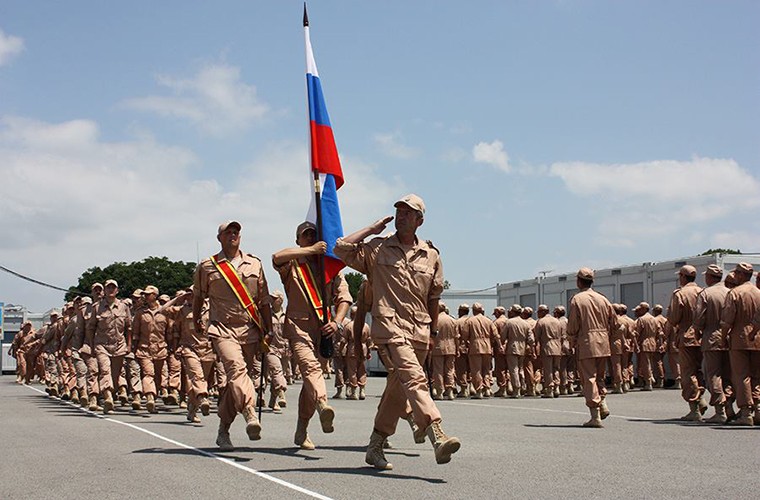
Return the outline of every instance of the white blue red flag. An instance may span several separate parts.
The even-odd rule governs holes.
[[[306,53],[306,71],[310,128],[310,149],[311,179],[318,171],[321,189],[321,227],[322,240],[328,244],[325,259],[325,279],[328,283],[345,265],[333,252],[336,240],[343,236],[343,232],[338,195],[338,191],[344,183],[342,170],[325,102],[317,67],[313,55],[309,32],[308,19],[305,13],[304,22]],[[317,224],[316,191],[312,189],[312,200],[306,220]]]

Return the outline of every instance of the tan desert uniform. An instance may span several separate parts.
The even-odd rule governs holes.
[[[558,320],[560,324],[562,343],[562,354],[560,362],[560,394],[563,395],[568,393],[572,393],[572,387],[576,378],[575,373],[576,364],[575,359],[575,355],[571,347],[567,337],[567,319],[564,306],[556,306],[553,314]]]
[[[469,347],[467,343],[464,339],[469,337],[467,332],[469,315],[460,310],[460,315],[455,321],[457,327],[458,335],[457,356],[455,362],[455,368],[457,383],[460,388],[459,396],[464,397],[469,397],[469,377],[470,373],[469,366],[469,359],[468,355]]]
[[[77,329],[75,336],[83,336],[83,343],[79,352],[87,368],[86,380],[87,384],[87,392],[91,400],[100,393],[99,382],[99,369],[97,360],[94,350],[94,330],[87,329],[86,326],[93,315],[95,308],[98,304],[91,302],[83,304],[78,313]]]
[[[347,341],[345,358],[347,383],[351,388],[351,394],[355,393],[357,388],[359,388],[359,399],[365,399],[364,389],[366,385],[367,377],[365,362],[369,357],[371,344],[370,339],[370,329],[365,323],[362,328],[361,338],[359,340],[361,350],[357,349],[356,340],[354,337],[354,320],[350,320],[346,325],[344,329]]]
[[[701,347],[704,359],[705,381],[711,396],[709,404],[713,406],[726,405],[728,398],[733,398],[733,391],[731,387],[731,377],[728,347],[724,342],[720,329],[721,314],[729,289],[721,282],[720,282],[711,286],[704,288],[697,298],[694,319],[695,334],[701,341]]]
[[[166,338],[168,322],[167,317],[157,305],[153,310],[148,307],[141,308],[135,316],[133,327],[133,342],[137,343],[135,354],[141,369],[143,393],[147,396],[157,396],[157,388],[161,386],[162,370],[168,354]]]
[[[494,311],[495,318],[493,322],[499,339],[498,344],[493,346],[494,369],[496,381],[498,387],[496,396],[506,397],[507,390],[508,374],[506,360],[506,355],[503,350],[502,337],[502,332],[508,318],[503,307],[498,307],[498,312]]]
[[[446,397],[453,396],[453,392],[455,388],[455,363],[457,350],[458,336],[457,321],[444,311],[440,311],[438,318],[438,335],[433,338],[432,361],[432,383],[439,396],[443,396],[445,391]]]
[[[652,313],[653,317],[659,322],[662,330],[662,336],[658,341],[658,350],[654,357],[653,366],[654,376],[657,382],[657,387],[663,388],[666,376],[664,365],[666,357],[671,370],[671,374],[678,383],[681,378],[679,360],[679,353],[677,345],[677,339],[674,330],[669,322],[667,317],[653,308]],[[670,310],[668,310],[668,317],[670,314]]]
[[[543,367],[543,386],[545,394],[552,395],[559,395],[560,378],[560,362],[562,354],[562,328],[558,319],[549,314],[547,309],[547,314],[537,320],[534,330],[534,335],[536,339],[540,344]]]
[[[284,393],[287,389],[287,381],[284,370],[286,355],[289,349],[289,345],[288,341],[284,336],[284,331],[285,313],[281,310],[276,313],[273,309],[272,316],[272,331],[273,335],[269,346],[269,350],[266,354],[266,364],[267,374],[271,383],[270,386],[270,408],[275,408],[274,402],[278,400],[277,407],[281,402],[286,405]]]
[[[623,350],[621,362],[623,383],[623,391],[627,392],[633,384],[634,375],[633,364],[633,355],[638,349],[636,334],[636,321],[626,314],[627,310],[626,306],[621,305],[622,313],[618,317],[619,324],[625,325],[625,332]]]
[[[663,335],[661,324],[648,311],[636,320],[635,332],[639,343],[640,352],[639,371],[639,376],[643,377],[645,384],[650,384],[654,381],[653,370],[654,357],[658,350],[658,339],[661,339]]]
[[[617,322],[616,315],[609,301],[601,294],[589,288],[576,293],[571,300],[567,331],[571,344],[575,346],[578,354],[580,376],[582,380],[584,397],[589,408],[599,408],[606,395],[604,380],[607,359],[610,355],[609,333],[615,326]]]
[[[760,290],[749,281],[734,288],[728,293],[721,316],[721,327],[723,334],[728,337],[729,350],[733,387],[736,397],[737,406],[746,414],[751,414],[760,402],[760,336],[755,328],[760,327]]]
[[[195,409],[199,408],[202,399],[208,397],[208,383],[216,358],[205,328],[208,324],[208,307],[206,303],[202,309],[202,323],[204,327],[200,334],[196,333],[194,326],[194,318],[191,303],[186,303],[181,306],[170,306],[167,312],[172,316],[179,333],[179,349],[183,362],[188,381],[188,403]]]
[[[48,388],[57,396],[59,393],[60,375],[57,358],[59,354],[63,329],[63,321],[55,312],[56,316],[51,315],[51,322],[48,326],[42,338],[42,354],[44,358],[45,376]]]
[[[689,282],[673,292],[667,320],[677,341],[683,399],[688,402],[697,402],[704,391],[702,369],[702,355],[700,338],[696,335],[693,327],[697,298],[702,290],[695,282]]]
[[[15,335],[12,344],[10,354],[15,358],[17,363],[16,374],[16,379],[17,383],[23,383],[26,377],[27,370],[26,361],[26,351],[23,347],[27,338],[32,334],[31,323],[28,322],[23,325],[21,330]]]
[[[334,385],[336,389],[336,398],[341,397],[341,393],[345,385],[346,373],[347,372],[345,355],[347,344],[347,334],[345,326],[348,318],[345,318],[344,323],[344,328],[333,334],[333,351],[332,364],[335,377]]]
[[[535,341],[531,327],[529,322],[519,316],[516,316],[508,319],[502,332],[502,340],[506,354],[507,365],[513,390],[511,396],[518,397],[523,390],[524,392],[526,386],[525,375],[523,368],[523,362],[526,355],[533,347]]]
[[[467,328],[463,329],[464,336],[461,340],[468,346],[468,361],[470,369],[470,377],[474,390],[473,397],[482,397],[486,387],[484,383],[488,378],[491,366],[492,350],[492,342],[498,335],[492,321],[482,313],[482,309],[475,313],[475,306],[473,306],[473,315],[467,319]]]
[[[76,387],[80,399],[88,397],[87,382],[88,384],[88,371],[87,366],[80,352],[84,344],[84,328],[83,326],[84,320],[81,314],[81,308],[76,308],[74,315],[69,321],[65,333],[67,337],[67,347],[71,352],[70,356],[76,376]]]
[[[378,407],[374,427],[376,431],[385,436],[394,434],[399,419],[405,417],[407,401],[411,404],[415,422],[419,429],[427,429],[434,422],[442,418],[428,391],[427,379],[414,351],[413,341],[428,343],[431,319],[428,309],[428,303],[439,300],[443,287],[443,272],[438,250],[419,238],[411,249],[406,251],[395,234],[387,237],[376,237],[366,243],[349,244],[338,238],[335,248],[335,254],[351,267],[367,275],[372,287],[373,294],[371,337],[377,348],[385,351],[394,368],[386,380],[386,387]]]
[[[283,335],[290,343],[302,377],[303,383],[299,397],[298,418],[309,421],[316,411],[320,401],[325,402],[327,398],[321,359],[318,353],[321,331],[321,323],[316,312],[305,295],[297,275],[298,260],[292,260],[280,266],[272,264],[279,274],[288,300]],[[327,284],[328,304],[336,307],[340,304],[353,302],[346,281],[342,274],[338,274]],[[312,269],[313,276],[318,276],[316,269]]]
[[[112,394],[117,384],[125,356],[128,352],[127,337],[131,331],[131,316],[128,306],[118,298],[111,304],[104,298],[99,301],[86,325],[86,336],[93,335],[94,353],[98,363],[100,393],[105,394],[107,390]]]
[[[215,267],[210,258],[206,258],[196,268],[194,278],[194,288],[196,296],[202,300],[209,299],[209,321],[207,332],[217,354],[224,367],[227,383],[219,401],[218,410],[220,425],[227,428],[244,409],[254,407],[254,384],[248,373],[259,350],[259,341],[263,333],[253,321],[221,274]],[[270,304],[271,299],[261,262],[255,255],[242,253],[230,262],[237,272],[246,286],[259,310],[265,305]],[[215,256],[220,263],[227,260],[222,251]]]
[[[613,304],[613,308],[616,310],[617,320],[615,327],[610,331],[610,349],[611,355],[610,360],[614,390],[613,393],[622,393],[624,374],[624,360],[629,324],[622,319],[621,309],[619,308],[619,304]]]

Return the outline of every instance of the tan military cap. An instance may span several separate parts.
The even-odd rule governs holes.
[[[723,269],[719,266],[715,264],[710,264],[709,266],[708,264],[706,271],[702,274],[714,276],[719,278],[722,277],[723,273]]]
[[[695,267],[687,264],[687,265],[682,266],[676,274],[678,275],[682,275],[690,277],[696,277],[697,271]]]
[[[124,298],[124,303],[125,303],[130,307],[132,307],[133,303],[132,299],[130,298],[126,298],[125,300]]]
[[[495,306],[494,312],[498,312],[503,314],[506,313],[506,309],[502,306],[497,306],[496,308]]]
[[[93,283],[91,287],[91,290],[93,290],[97,288],[103,289],[104,288],[102,284],[98,282],[94,283]]]
[[[82,303],[85,304],[92,304],[92,300],[91,298],[86,296],[82,298]]]
[[[158,298],[159,302],[160,302],[164,303],[169,301],[170,300],[171,300],[169,296],[166,294],[161,294]]]
[[[644,309],[649,310],[650,306],[647,302],[642,302],[634,309]]]
[[[618,304],[620,312],[622,313],[626,313],[628,308],[626,304],[621,304],[623,303],[619,304]]]
[[[147,295],[150,294],[154,294],[158,295],[159,291],[157,287],[152,285],[148,285],[143,291],[143,294]]]
[[[401,204],[407,205],[409,207],[419,212],[424,215],[425,211],[425,206],[424,202],[421,197],[420,197],[415,194],[408,194],[403,197],[393,204],[397,208]]]
[[[594,272],[592,269],[585,267],[579,269],[576,275],[579,278],[586,280],[593,280],[594,278]]]
[[[131,296],[134,297],[141,297],[144,292],[144,290],[137,288],[139,289],[134,290],[134,291]]]
[[[313,230],[313,231],[317,232],[317,227],[313,222],[307,221],[303,222],[297,226],[296,233],[296,238],[300,237],[303,233],[309,230]]]
[[[477,309],[482,311],[483,309],[483,307],[481,303],[475,302],[474,304],[473,302],[472,308],[473,310]]]
[[[565,312],[565,307],[561,305],[559,305],[555,307],[555,310],[558,311]]]
[[[533,310],[530,306],[523,308],[523,312],[527,314],[533,314]]]
[[[660,304],[656,304],[653,306],[653,310],[656,311],[661,311],[663,310],[663,306]]]
[[[53,310],[52,312],[51,310],[50,317],[52,318],[54,316],[60,316],[60,314],[58,310]]]
[[[518,314],[522,312],[522,306],[518,304],[514,304],[510,307],[509,311],[516,313],[518,313]]]
[[[537,311],[546,311],[548,312],[550,310],[548,306],[544,304],[542,304],[538,306]]]
[[[469,304],[465,303],[463,303],[458,306],[458,309],[462,310],[465,309],[469,310],[470,307]]]
[[[218,230],[218,235],[220,234],[230,227],[230,226],[237,227],[237,228],[239,232],[242,228],[241,224],[237,221],[231,220],[223,222],[219,225]]]
[[[744,274],[748,274],[750,275],[754,273],[753,267],[750,263],[742,262],[738,264],[737,264],[734,270],[735,272],[739,272]]]
[[[112,279],[108,279],[105,283],[105,286],[113,285],[118,288],[118,283],[116,280]]]

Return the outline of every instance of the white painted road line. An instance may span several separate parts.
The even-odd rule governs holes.
[[[223,463],[280,485],[311,497],[323,500],[332,500],[331,498],[267,474],[245,466],[228,459],[177,441],[132,424],[104,416],[74,404],[67,401],[59,400],[64,403],[78,410],[96,417],[102,420],[125,426],[144,433],[176,446],[189,450],[191,450],[200,455],[215,459]],[[30,389],[46,396],[46,392],[28,385],[24,385]]]

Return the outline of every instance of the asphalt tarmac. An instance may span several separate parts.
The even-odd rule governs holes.
[[[230,431],[237,450],[221,454],[214,445],[218,420],[213,412],[199,424],[187,423],[182,410],[163,407],[157,416],[118,407],[114,416],[96,415],[45,395],[41,385],[17,386],[13,376],[1,376],[0,387],[0,499],[63,498],[225,498],[324,498],[347,499],[382,498],[490,499],[519,498],[760,498],[760,427],[719,426],[680,422],[678,418],[689,410],[676,389],[608,396],[611,413],[603,429],[586,429],[580,425],[589,418],[582,397],[464,400],[439,402],[447,434],[459,437],[463,446],[448,465],[436,465],[430,443],[415,445],[407,422],[401,422],[386,456],[395,469],[379,473],[364,464],[364,453],[385,379],[370,378],[366,401],[330,400],[336,410],[335,433],[323,434],[315,417],[309,432],[318,449],[301,452],[292,444],[299,384],[288,387],[289,406],[281,414],[263,413],[261,441],[248,441],[240,415]],[[330,396],[332,379],[327,381]]]

